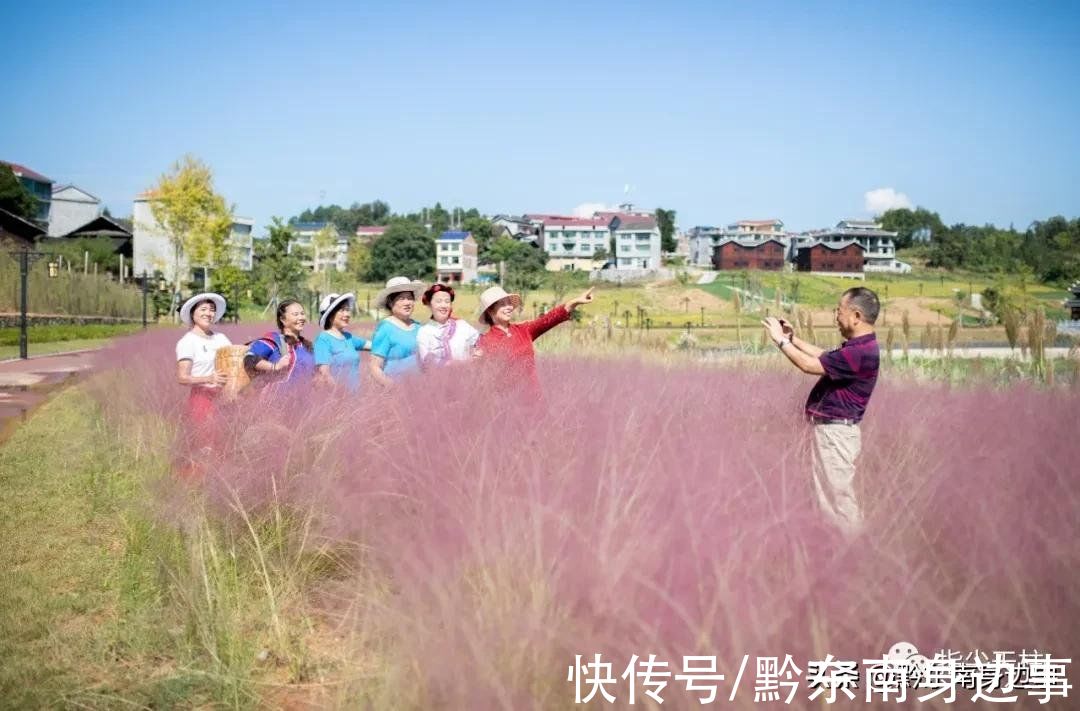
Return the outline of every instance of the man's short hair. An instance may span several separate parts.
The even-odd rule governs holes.
[[[857,309],[862,315],[864,321],[869,324],[874,324],[880,311],[880,304],[878,296],[873,290],[863,287],[856,287],[846,290],[840,299],[847,298],[851,307]]]

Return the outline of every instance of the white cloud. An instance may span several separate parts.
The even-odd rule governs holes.
[[[912,209],[914,205],[907,195],[897,191],[892,187],[880,188],[868,191],[864,194],[865,210],[871,214],[879,215],[891,209],[905,208]]]
[[[609,206],[603,203],[582,203],[573,209],[572,214],[576,217],[581,217],[585,218],[592,217],[595,212],[602,211],[616,211],[618,206]]]

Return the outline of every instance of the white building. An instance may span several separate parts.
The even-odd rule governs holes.
[[[160,271],[171,281],[182,283],[193,280],[193,269],[201,269],[203,265],[190,263],[186,255],[181,255],[179,265],[176,264],[174,249],[168,236],[154,216],[151,208],[152,196],[148,191],[136,197],[133,206],[133,242],[132,246],[133,272],[137,274]],[[229,239],[233,264],[244,270],[251,270],[253,266],[253,218],[234,217]]]
[[[687,239],[689,246],[689,262],[694,265],[711,267],[713,251],[723,237],[723,230],[717,227],[709,226],[694,226],[687,234]]]
[[[812,231],[799,236],[799,244],[808,244],[816,240],[828,245],[833,245],[853,240],[857,241],[864,249],[865,259],[864,268],[866,272],[909,273],[912,265],[896,259],[895,242],[896,232],[883,230],[881,224],[873,221],[848,219],[839,221],[834,228]]]
[[[293,235],[288,248],[290,254],[298,248],[301,254],[301,261],[304,266],[317,272],[329,270],[346,271],[349,238],[340,234],[334,224],[326,222],[299,222],[289,225]],[[317,238],[325,229],[327,242],[332,242],[332,246],[319,247]]]
[[[52,197],[49,209],[49,215],[48,236],[53,237],[63,236],[93,220],[101,214],[100,200],[89,193],[71,184],[52,187]]]
[[[476,241],[470,232],[458,231],[445,231],[436,240],[436,277],[439,282],[448,283],[468,283],[476,281],[478,273],[478,249]]]
[[[548,254],[547,269],[551,271],[559,271],[590,270],[599,266],[593,258],[599,250],[610,251],[611,227],[611,219],[584,218],[554,215],[528,215],[525,217],[540,224],[540,247]]]
[[[230,234],[230,242],[234,251],[233,256],[235,266],[245,271],[251,271],[254,267],[254,218],[234,216]]]
[[[649,213],[639,212],[615,212],[611,226],[615,247],[615,268],[631,270],[655,270],[661,268],[661,235],[655,216]],[[609,213],[596,213],[602,216]]]

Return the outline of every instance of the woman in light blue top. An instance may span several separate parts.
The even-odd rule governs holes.
[[[421,325],[411,318],[415,304],[425,287],[424,283],[399,276],[391,278],[376,297],[376,303],[390,311],[390,316],[379,323],[373,335],[371,350],[371,373],[376,382],[388,386],[406,376],[419,370],[419,360],[417,354],[417,333]]]
[[[316,369],[316,382],[326,384],[338,384],[353,392],[358,392],[360,387],[360,351],[365,349],[370,350],[370,346],[366,340],[347,331],[351,318],[351,314],[355,301],[355,295],[351,293],[341,294],[331,294],[323,299],[320,305],[320,325],[324,329],[314,341],[314,357]]]

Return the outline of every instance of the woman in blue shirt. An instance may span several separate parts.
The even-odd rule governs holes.
[[[270,332],[250,343],[248,352],[245,357],[245,366],[257,376],[266,375],[266,383],[310,384],[315,370],[313,344],[302,336],[302,331],[306,323],[306,312],[301,304],[294,300],[285,300],[279,304],[276,314],[278,330]]]
[[[342,385],[352,392],[358,392],[360,387],[360,350],[370,350],[370,346],[366,340],[347,331],[351,318],[351,313],[355,303],[355,295],[351,293],[341,294],[331,294],[324,298],[320,306],[320,326],[324,329],[314,341],[314,357],[316,369],[316,381],[320,383]]]
[[[417,333],[421,325],[412,319],[412,313],[416,302],[425,289],[424,283],[400,276],[391,278],[376,297],[376,303],[390,311],[390,316],[380,322],[373,335],[371,350],[371,373],[376,382],[389,387],[393,382],[419,370],[419,361],[417,355]]]

